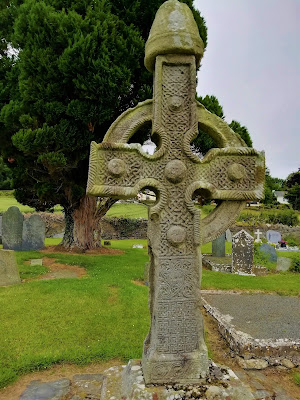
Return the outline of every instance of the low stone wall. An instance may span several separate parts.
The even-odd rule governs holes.
[[[102,239],[124,239],[128,238],[145,239],[147,238],[147,219],[141,219],[111,218],[104,217],[102,223]],[[234,224],[230,229],[233,234],[235,234],[242,229],[253,235],[258,228],[263,233],[262,235],[265,239],[267,230],[275,230],[280,232],[283,238],[288,235],[292,235],[300,240],[300,226],[292,227],[280,224],[272,225],[264,225],[246,226]],[[40,213],[46,227],[46,237],[51,237],[55,234],[63,233],[65,228],[64,215],[56,213]],[[32,214],[24,214],[25,218]]]
[[[102,231],[101,233],[102,239],[147,239],[147,219],[137,219],[115,218],[109,218],[105,217],[102,221]]]

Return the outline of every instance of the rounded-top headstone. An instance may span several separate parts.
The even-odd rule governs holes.
[[[2,237],[3,249],[10,250],[14,250],[18,251],[22,250],[22,242],[23,222],[24,218],[22,213],[20,211],[17,206],[12,206],[3,214],[2,221]]]
[[[22,249],[26,251],[29,250],[39,250],[44,248],[45,234],[45,224],[41,217],[37,214],[33,214],[27,219],[25,219],[23,227],[23,238]]]
[[[182,54],[195,55],[197,68],[200,64],[200,62],[203,55],[204,47],[203,42],[199,34],[198,28],[191,11],[187,5],[176,0],[168,0],[161,6],[157,12],[146,44],[145,53],[145,66],[151,73],[154,69],[155,65],[155,59],[158,55],[171,54]]]

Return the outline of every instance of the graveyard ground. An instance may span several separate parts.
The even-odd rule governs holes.
[[[58,253],[44,251],[16,252],[22,280],[28,280],[19,285],[0,288],[0,338],[0,387],[4,387],[15,381],[21,376],[34,371],[44,371],[54,365],[70,363],[83,366],[89,363],[100,363],[115,359],[125,362],[131,358],[140,358],[142,353],[142,344],[149,327],[149,317],[147,305],[148,289],[143,284],[145,263],[148,259],[145,240],[111,241],[111,248],[123,253],[117,255],[111,254],[93,255]],[[300,274],[287,272],[254,277],[241,276],[203,270],[202,289],[239,290],[273,292],[281,294],[298,296],[300,292]],[[79,278],[40,280],[47,269],[43,266],[29,266],[28,259],[46,258],[49,268],[49,260],[58,265],[67,265],[84,269],[86,273]],[[210,332],[207,336],[213,359],[216,351]],[[204,253],[211,253],[211,242],[201,247]],[[59,239],[47,239],[46,245],[58,245]],[[143,243],[144,249],[131,249],[134,243]],[[231,243],[226,243],[226,252],[231,252]],[[293,382],[292,373],[287,374],[287,380]]]

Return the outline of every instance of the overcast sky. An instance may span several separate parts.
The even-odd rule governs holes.
[[[254,148],[266,151],[266,163],[274,177],[286,178],[292,171],[297,171],[300,166],[300,0],[194,0],[194,4],[206,20],[208,31],[208,44],[198,76],[197,93],[202,96],[213,94],[219,99],[228,123],[234,118],[249,129]]]

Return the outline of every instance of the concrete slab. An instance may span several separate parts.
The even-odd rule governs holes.
[[[268,365],[286,365],[288,359],[295,365],[300,365],[300,335],[299,331],[300,309],[300,298],[296,297],[281,296],[272,294],[246,294],[230,292],[222,292],[202,291],[203,304],[207,311],[217,320],[220,332],[227,341],[231,349],[237,355],[244,358],[246,361],[255,358],[259,358],[268,361]]]

